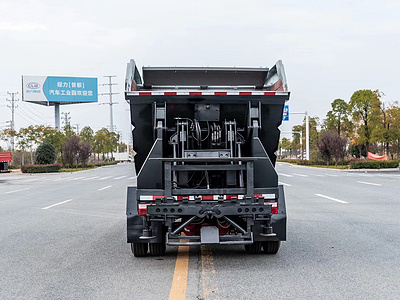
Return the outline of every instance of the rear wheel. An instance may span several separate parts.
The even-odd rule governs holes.
[[[165,255],[166,247],[165,243],[150,243],[149,246],[150,251],[150,255],[155,256],[161,256]]]
[[[280,241],[266,241],[262,243],[263,248],[265,253],[268,254],[276,254],[278,251],[280,247]]]
[[[146,256],[146,255],[148,251],[148,244],[146,243],[131,243],[131,250],[135,257],[141,257]]]
[[[255,241],[257,242],[253,242],[253,244],[246,244],[245,247],[246,252],[250,254],[257,254],[261,253],[262,247],[262,246],[261,242]]]

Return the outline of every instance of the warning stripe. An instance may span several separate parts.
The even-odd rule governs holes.
[[[286,96],[290,93],[286,92],[268,91],[190,91],[186,90],[184,91],[135,91],[129,92],[129,95],[136,96],[208,96],[229,95],[252,96],[277,96],[281,95]]]
[[[218,199],[225,200],[231,200],[234,196],[238,199],[242,199],[246,196],[242,195],[204,195],[200,196],[202,200],[220,200]],[[141,195],[140,195],[140,200],[145,201],[152,201],[157,199],[158,198],[163,198],[164,196]],[[190,200],[195,200],[195,196],[173,196],[175,200],[176,200],[180,201],[185,199]],[[258,195],[253,195],[258,198],[260,197],[264,197],[266,199],[275,199],[275,194],[256,194]]]

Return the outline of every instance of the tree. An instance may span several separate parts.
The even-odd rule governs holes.
[[[48,126],[43,128],[42,132],[41,139],[42,142],[46,142],[52,144],[55,149],[57,154],[61,153],[62,149],[62,146],[66,140],[66,137],[64,133],[52,127]]]
[[[358,143],[365,145],[367,153],[368,152],[370,143],[373,141],[373,133],[380,119],[380,108],[381,104],[379,91],[365,90],[359,90],[354,92],[349,103],[349,107],[352,113],[353,120],[356,124],[358,137],[356,137]]]
[[[17,136],[17,132],[14,130],[8,129],[4,129],[1,134],[2,135],[0,135],[2,139],[10,141]]]
[[[24,128],[21,128],[19,132],[17,134],[17,138],[18,142],[17,143],[22,152],[21,155],[21,165],[24,165],[25,163],[24,156],[25,152],[29,145],[29,143],[27,137],[26,137]]]
[[[400,107],[394,105],[388,109],[387,110],[387,126],[388,144],[390,144],[391,153],[395,153],[398,160],[400,157]],[[392,160],[393,158],[393,154],[392,155]]]
[[[89,126],[85,126],[81,131],[79,135],[82,141],[87,142],[91,144],[93,142],[94,132]]]
[[[104,158],[106,153],[110,153],[112,154],[116,150],[119,137],[119,135],[114,132],[110,132],[107,128],[103,128],[101,129],[95,133],[93,140],[93,147],[95,152],[99,154],[100,153],[102,153]]]
[[[40,164],[54,164],[57,158],[57,154],[55,149],[54,146],[49,143],[41,143],[43,144],[39,145],[36,151],[35,163]]]
[[[335,166],[339,160],[343,160],[345,154],[346,148],[346,140],[335,133],[331,131],[326,131],[321,133],[318,142],[318,148],[322,157],[326,160],[328,166],[332,156],[335,160]]]
[[[127,152],[127,144],[126,144],[122,142],[120,143],[118,143],[118,148],[120,153]]]
[[[331,104],[332,110],[328,111],[324,123],[326,130],[333,130],[337,132],[340,137],[343,133],[343,129],[349,137],[351,130],[351,123],[349,120],[349,107],[347,103],[342,99],[335,99]]]
[[[33,150],[40,135],[39,131],[37,126],[36,127],[32,125],[31,125],[24,129],[21,129],[25,139],[30,149],[30,152],[31,164],[33,164]]]
[[[91,154],[91,147],[90,143],[86,142],[80,142],[79,147],[78,154],[79,162],[82,163],[82,166],[85,167],[87,161]]]
[[[68,140],[71,136],[75,136],[76,134],[74,130],[74,129],[75,128],[70,125],[65,125],[63,129],[64,134]]]
[[[75,135],[71,135],[66,141],[63,146],[62,149],[63,163],[70,167],[72,167],[76,162],[77,164],[77,155],[79,151],[79,137]]]
[[[282,138],[282,140],[280,144],[281,148],[283,148],[285,150],[286,154],[291,150],[291,143],[289,139],[287,138]]]

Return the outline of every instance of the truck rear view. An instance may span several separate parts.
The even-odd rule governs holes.
[[[274,254],[279,250],[280,242],[286,240],[286,211],[283,187],[279,185],[275,164],[280,132],[278,128],[282,121],[283,108],[289,96],[283,64],[279,60],[273,68],[218,68],[142,67],[143,81],[134,59],[128,63],[125,87],[125,97],[130,106],[135,155],[135,165],[137,173],[137,186],[128,187],[127,206],[127,241],[136,257],[151,255],[164,255],[167,245],[236,244],[244,245],[246,252]]]

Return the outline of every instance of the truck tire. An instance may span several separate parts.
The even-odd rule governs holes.
[[[150,255],[153,256],[163,256],[165,255],[166,247],[165,243],[150,243],[149,245]]]
[[[146,256],[146,255],[148,251],[148,243],[131,243],[131,250],[135,257],[142,257]]]
[[[257,241],[255,242],[252,243],[254,244],[246,244],[245,247],[246,252],[250,254],[257,254],[261,253],[262,247],[262,246],[261,242]]]
[[[278,251],[280,247],[280,241],[266,241],[262,243],[263,248],[265,253],[268,254],[276,254]]]

